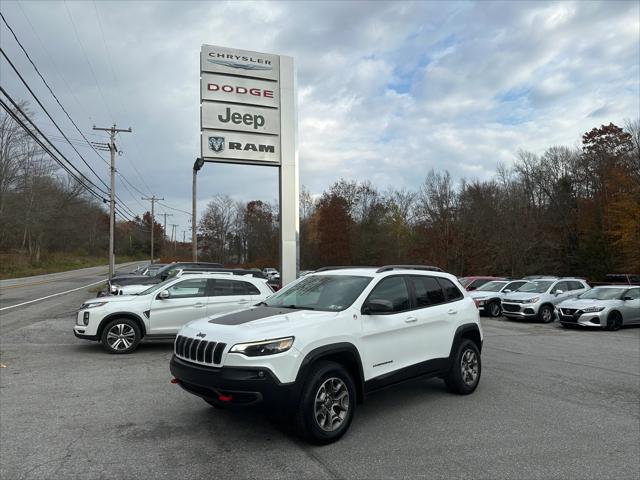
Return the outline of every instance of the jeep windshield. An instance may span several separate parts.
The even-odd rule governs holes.
[[[371,277],[340,275],[311,275],[303,278],[289,287],[282,290],[260,304],[272,307],[329,311],[341,311],[347,308],[355,301],[372,279]]]
[[[518,293],[541,293],[546,292],[549,288],[554,282],[552,281],[531,281],[531,282],[522,286],[518,291]]]
[[[612,300],[619,299],[624,291],[623,289],[619,288],[594,288],[578,296],[578,298],[583,299],[606,300]]]

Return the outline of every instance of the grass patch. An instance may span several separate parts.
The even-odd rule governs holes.
[[[57,253],[48,255],[37,263],[29,259],[26,255],[16,254],[0,254],[0,279],[8,279],[63,272],[73,270],[90,267],[108,265],[108,261],[106,257],[99,257]],[[116,263],[124,263],[136,261],[144,261],[145,258],[126,257],[116,257]]]

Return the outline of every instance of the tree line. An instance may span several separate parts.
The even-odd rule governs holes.
[[[448,171],[428,171],[419,189],[391,188],[382,191],[369,182],[340,179],[318,196],[302,188],[300,196],[300,269],[313,269],[328,265],[432,264],[458,275],[483,274],[518,276],[528,274],[561,274],[598,278],[609,272],[632,273],[640,272],[640,120],[635,120],[621,128],[613,124],[598,126],[583,135],[580,147],[551,146],[542,155],[520,150],[512,166],[499,165],[492,180],[454,180]],[[16,259],[37,264],[50,255],[60,253],[99,257],[107,257],[109,226],[108,205],[88,194],[84,187],[61,170],[9,115],[0,111],[0,258],[4,266]],[[238,202],[219,194],[207,206],[198,223],[199,259],[234,265],[257,267],[278,266],[279,253],[278,205],[262,201]],[[147,257],[150,251],[150,230],[154,228],[154,252],[164,260],[190,259],[189,247],[166,244],[164,228],[146,212],[143,216],[116,221],[116,255]]]
[[[303,188],[300,197],[300,269],[311,269],[330,265],[431,264],[458,275],[483,274],[517,276],[532,274],[576,275],[594,279],[610,272],[640,272],[640,122],[636,120],[621,128],[613,124],[596,127],[583,135],[581,147],[552,146],[540,155],[521,150],[512,166],[498,165],[494,178],[487,180],[462,180],[456,183],[448,171],[429,170],[419,190],[390,188],[383,192],[367,181],[339,180],[317,197]],[[216,196],[203,213],[198,229],[201,257],[229,264],[264,267],[278,265],[278,206],[259,201],[235,202],[228,196]]]

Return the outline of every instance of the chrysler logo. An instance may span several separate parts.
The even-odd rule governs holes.
[[[208,141],[209,149],[215,153],[219,153],[223,151],[225,146],[225,142],[224,144],[225,139],[224,137],[220,137],[214,136],[216,137],[208,137]]]
[[[197,337],[203,338],[207,336],[205,335],[207,334],[199,332],[196,336]]]

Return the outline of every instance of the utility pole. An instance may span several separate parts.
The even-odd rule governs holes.
[[[196,186],[197,172],[201,169],[204,164],[204,160],[201,158],[197,158],[193,166],[192,191],[192,215],[191,219],[192,225],[192,261],[197,263],[197,244],[196,221]]]
[[[166,240],[167,235],[166,232],[166,228],[167,216],[173,216],[173,214],[169,214],[165,212],[165,213],[161,214],[164,215],[163,234],[164,232],[163,245]]]
[[[155,219],[154,212],[155,202],[160,200],[164,200],[164,198],[158,198],[154,195],[149,198],[143,197],[140,199],[151,201],[151,262],[153,265],[154,259],[154,231]]]
[[[94,125],[92,130],[105,131],[110,132],[110,141],[109,145],[110,155],[110,224],[109,249],[109,278],[113,278],[115,267],[115,171],[115,157],[116,151],[115,137],[117,133],[122,132],[131,133],[133,129],[117,129],[115,122],[111,128],[99,128]]]
[[[177,234],[176,227],[180,225],[177,224],[170,224],[172,227],[172,238],[171,236],[174,246],[174,255],[176,251],[176,240]]]
[[[186,234],[187,230],[183,230],[183,242],[181,243],[185,244],[186,242]]]

